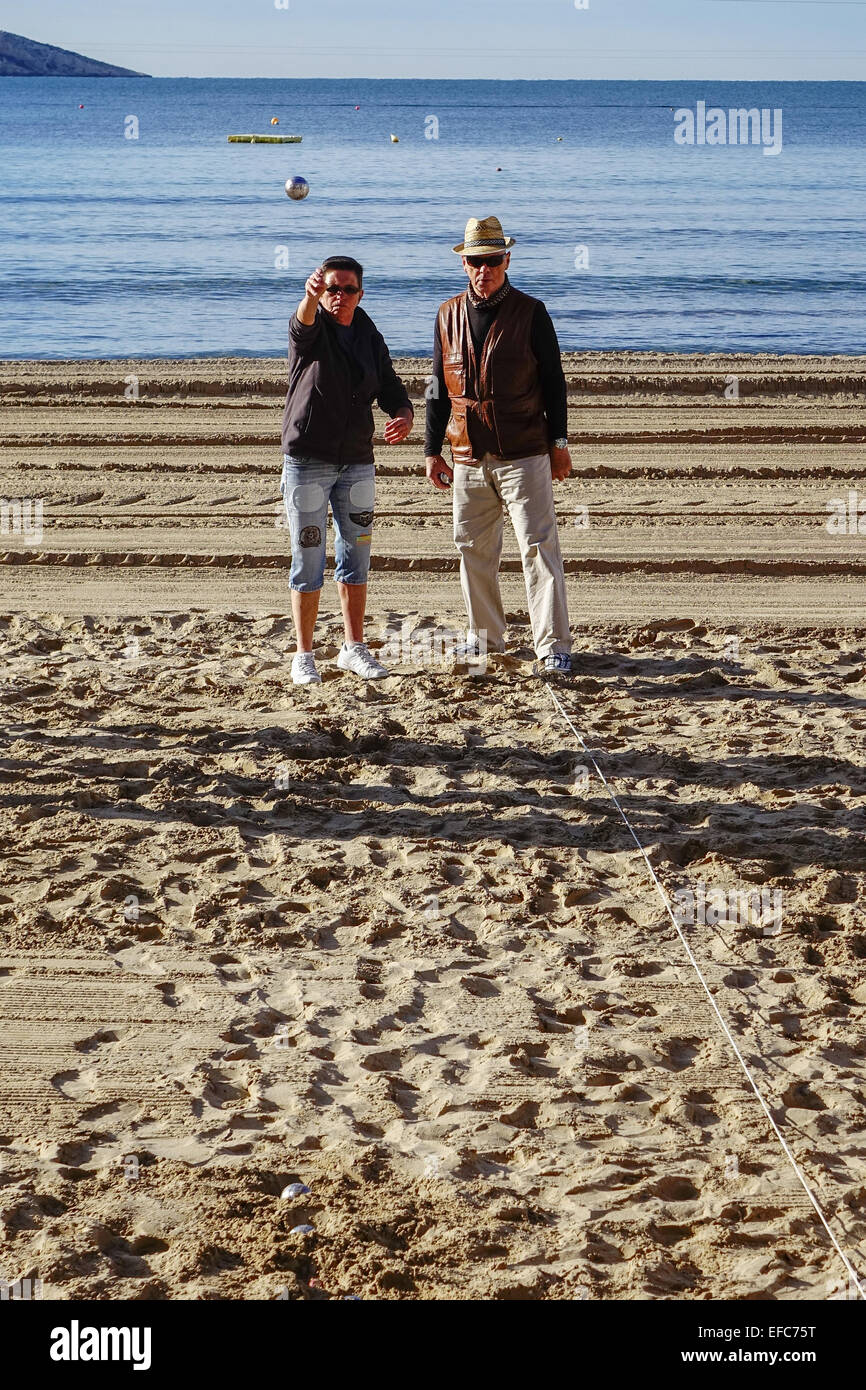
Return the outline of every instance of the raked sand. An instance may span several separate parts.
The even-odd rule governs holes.
[[[184,362],[0,363],[0,497],[42,500],[42,534],[0,536],[3,734],[0,819],[6,851],[0,908],[0,1278],[40,1278],[45,1298],[822,1299],[845,1290],[845,1271],[711,1007],[628,829],[533,668],[520,566],[509,535],[502,564],[510,647],[478,677],[424,660],[425,641],[463,617],[446,498],[422,480],[420,432],[394,450],[380,443],[369,630],[372,646],[403,632],[408,640],[390,680],[366,687],[333,665],[340,638],[334,587],[327,577],[319,639],[322,687],[291,686],[286,537],[278,503],[282,361],[218,360]],[[724,1020],[841,1246],[866,1274],[865,1043],[866,533],[827,531],[828,501],[865,494],[863,360],[585,355],[567,359],[574,477],[556,488],[577,652],[575,678],[557,694],[596,757],[665,889],[765,893],[783,909],[777,925],[711,913],[683,930]],[[398,363],[419,405],[428,363]],[[291,1181],[311,1192],[280,1200]]]

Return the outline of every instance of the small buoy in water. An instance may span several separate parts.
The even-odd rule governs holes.
[[[85,109],[84,106],[84,104],[79,104],[78,109]]]
[[[354,109],[357,111],[361,110],[360,109],[360,106],[358,105],[356,105]]]
[[[497,166],[496,171],[497,172],[502,172],[502,166]]]
[[[563,137],[557,137],[557,142],[563,142]]]
[[[393,133],[389,136],[392,143],[399,143],[399,137]]]
[[[295,1182],[284,1188],[280,1195],[280,1200],[292,1199],[302,1195],[309,1194],[311,1189],[303,1183]]]
[[[270,122],[272,126],[278,125],[279,123],[279,118],[275,117],[272,117]]]
[[[291,1229],[291,1234],[310,1234],[314,1232],[314,1226],[307,1224],[301,1224]]]
[[[300,176],[295,176],[286,181],[285,190],[288,196],[294,200],[301,200],[307,197],[310,190],[309,185],[306,179]]]

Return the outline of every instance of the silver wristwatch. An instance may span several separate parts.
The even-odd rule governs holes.
[[[553,447],[557,449],[566,449],[568,446],[568,441],[567,437],[559,438],[553,440]]]

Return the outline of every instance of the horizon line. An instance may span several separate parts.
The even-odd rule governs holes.
[[[814,84],[834,83],[838,85],[866,85],[866,78],[820,77],[779,78],[749,77],[710,77],[702,75],[670,77],[511,77],[452,76],[423,74],[410,74],[374,76],[362,74],[353,74],[340,77],[326,76],[297,77],[292,75],[176,74],[133,73],[125,74],[29,74],[0,74],[0,80],[50,80],[71,81],[164,80],[312,82],[337,82],[372,81],[413,82],[424,81],[481,83],[591,83],[658,83],[681,82],[745,83],[769,85]]]

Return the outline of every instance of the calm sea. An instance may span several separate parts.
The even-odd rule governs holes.
[[[366,266],[366,308],[396,353],[429,354],[436,306],[465,283],[454,245],[469,215],[497,214],[517,241],[510,270],[514,283],[547,301],[565,349],[637,349],[863,353],[866,349],[866,83],[449,82],[445,81],[0,78],[0,357],[83,358],[126,356],[280,355],[285,351],[287,322],[308,273],[332,252],[353,254]],[[783,152],[767,157],[761,145],[679,145],[674,141],[675,109],[708,107],[782,109]],[[275,132],[303,134],[299,147],[228,145],[228,133],[271,132],[271,117],[280,117]],[[289,202],[283,184],[293,174],[305,175],[312,189],[304,203]]]

